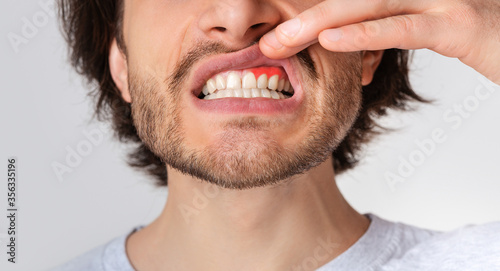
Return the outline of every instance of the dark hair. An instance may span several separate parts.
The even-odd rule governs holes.
[[[98,84],[89,94],[96,100],[95,114],[99,120],[111,120],[116,137],[122,142],[135,144],[135,150],[129,154],[129,165],[142,170],[157,178],[157,185],[167,185],[167,174],[165,164],[142,143],[133,124],[131,114],[131,105],[124,101],[110,74],[108,59],[110,44],[116,38],[121,50],[125,50],[121,28],[122,22],[123,8],[121,0],[110,1],[94,0],[58,0],[60,17],[62,22],[62,30],[69,47],[71,64],[76,68],[77,72],[85,76],[89,84]],[[336,172],[340,173],[355,166],[359,159],[359,153],[363,145],[371,140],[380,130],[375,120],[387,114],[387,109],[394,109],[407,110],[409,101],[427,102],[414,92],[409,84],[408,73],[409,51],[397,49],[387,49],[370,85],[363,87],[363,100],[359,115],[357,119],[347,135],[333,153],[334,167]]]

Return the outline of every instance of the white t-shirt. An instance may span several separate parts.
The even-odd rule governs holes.
[[[317,271],[408,271],[439,271],[443,270],[458,271],[500,271],[500,222],[491,223],[478,226],[468,226],[446,233],[427,230],[400,223],[389,222],[372,214],[367,214],[371,221],[369,228],[366,232],[353,246],[331,261],[320,267]],[[78,271],[82,270],[103,271],[135,271],[126,255],[125,244],[126,239],[129,234],[142,228],[138,227],[129,233],[119,237],[78,257],[67,263],[52,270],[57,271]],[[299,266],[292,267],[292,271],[310,270],[310,266],[314,266],[315,257],[310,257]]]

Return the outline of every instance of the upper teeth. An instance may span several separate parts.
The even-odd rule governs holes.
[[[266,74],[262,74],[257,79],[253,72],[246,71],[242,72],[233,71],[226,73],[228,78],[224,78],[222,73],[208,80],[203,88],[204,99],[212,99],[230,97],[252,98],[259,97],[264,97],[278,99],[284,99],[289,97],[283,95],[283,91],[293,95],[294,92],[288,79],[281,78],[280,80],[279,75],[274,75],[269,78]]]

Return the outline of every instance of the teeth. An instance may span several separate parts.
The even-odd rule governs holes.
[[[244,89],[243,92],[243,97],[246,98],[252,98],[252,90],[250,89]]]
[[[241,89],[235,89],[234,92],[234,97],[243,97],[243,90]]]
[[[252,92],[252,97],[254,98],[261,97],[261,90],[259,89],[253,89],[251,90]]]
[[[207,85],[208,91],[210,94],[214,93],[217,88],[216,86],[216,82],[212,79],[210,79],[207,81]]]
[[[261,74],[257,79],[255,75],[252,71],[244,70],[246,71],[231,71],[217,75],[207,81],[202,90],[205,99],[214,99],[230,97],[245,98],[256,98],[260,97],[276,99],[288,99],[294,92],[288,79],[281,78],[276,74],[268,78],[268,74]],[[283,90],[287,95],[282,94]]]
[[[259,98],[264,97],[262,98],[283,99],[287,99],[288,97],[281,93],[273,90],[254,88],[252,89],[232,89],[220,90],[212,94],[206,95],[203,99],[207,100],[233,97],[240,98]]]
[[[230,89],[226,89],[226,93],[225,97],[235,97],[234,92],[234,90]]]
[[[226,92],[228,91],[224,90],[221,90],[223,91],[220,91],[218,96],[216,97],[221,98],[226,98]]]
[[[268,88],[272,90],[276,90],[278,87],[279,81],[278,83],[279,79],[278,75],[274,75],[269,79],[268,84]]]
[[[221,75],[217,75],[219,76],[216,76],[216,85],[217,89],[221,90],[226,89],[226,82],[222,76]]]
[[[291,87],[291,85],[289,81],[287,79],[284,86],[284,91],[287,92],[289,92]]]
[[[223,90],[219,91],[210,95],[207,96],[213,96],[213,99],[222,98],[221,96],[222,92],[222,91]]]
[[[227,84],[226,88],[229,89],[238,89],[242,87],[241,84],[242,83],[240,77],[237,73],[233,72],[230,72],[227,79]]]
[[[285,81],[286,80],[283,79],[279,80],[279,81],[277,90],[279,91],[283,91],[284,87]]]
[[[280,99],[280,97],[278,93],[279,92],[273,91],[271,89],[270,94],[271,98],[276,99]]]
[[[242,80],[242,87],[245,89],[257,88],[257,82],[254,74],[250,72],[249,72],[247,73],[246,73]]]
[[[262,97],[271,98],[271,95],[268,89],[261,89]]]
[[[268,84],[268,78],[266,74],[263,74],[258,78],[257,87],[262,89],[267,88]]]

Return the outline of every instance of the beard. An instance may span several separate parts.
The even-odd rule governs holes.
[[[232,52],[219,43],[205,43],[196,45],[177,65],[173,72],[165,80],[129,65],[129,87],[132,97],[132,117],[139,136],[146,146],[167,165],[183,173],[224,188],[235,189],[246,189],[279,184],[320,164],[330,157],[356,119],[361,99],[361,63],[358,55],[338,54],[329,53],[328,58],[335,65],[333,71],[329,74],[318,75],[313,61],[307,51],[300,52],[297,56],[304,79],[302,83],[307,96],[307,108],[308,114],[306,135],[292,146],[285,147],[270,133],[276,127],[283,127],[288,124],[278,119],[266,120],[254,116],[234,118],[222,124],[220,133],[215,135],[216,141],[201,148],[192,148],[187,143],[190,135],[186,133],[183,120],[181,94],[185,92],[185,82],[194,64],[202,58],[212,55]]]

